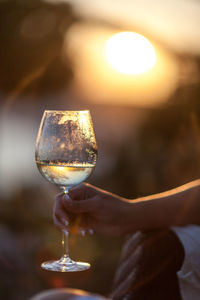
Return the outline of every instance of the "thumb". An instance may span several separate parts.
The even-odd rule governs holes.
[[[83,213],[90,212],[94,210],[94,201],[95,201],[94,197],[86,200],[73,200],[66,194],[65,194],[62,199],[62,201],[64,208],[68,211],[75,213]]]

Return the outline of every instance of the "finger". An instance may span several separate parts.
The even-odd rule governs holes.
[[[96,206],[96,199],[95,197],[87,199],[88,200],[79,200],[81,201],[72,200],[68,195],[64,195],[66,196],[62,198],[62,204],[64,208],[68,211],[75,213],[85,213],[90,212],[95,210]]]
[[[89,235],[93,235],[94,233],[94,229],[90,228],[87,230],[87,232]]]
[[[74,234],[84,236],[86,235],[86,230],[82,227],[76,228],[76,229],[73,227],[72,226],[71,233]]]
[[[142,251],[142,247],[140,244],[134,251],[130,257],[125,261],[121,264],[116,273],[114,281],[114,288],[120,285],[123,280],[128,277],[131,272],[132,274],[132,271],[138,267],[139,267],[139,262],[141,255]]]
[[[110,295],[112,299],[116,299],[114,298],[120,299],[124,296],[128,294],[132,289],[133,291],[134,286],[134,282],[136,277],[136,270],[133,269],[131,273],[128,275],[124,281],[121,281],[114,291],[113,291],[111,295]]]
[[[54,216],[58,219],[63,222],[64,225],[66,225],[66,222],[69,222],[69,217],[67,213],[63,208],[59,207],[55,207],[54,211],[53,212],[53,216]],[[66,221],[63,221],[64,220]]]
[[[159,253],[156,254],[156,249],[152,248],[155,241],[157,242],[156,247],[160,244],[158,238],[160,239],[161,232],[150,232],[146,233],[142,233],[142,237],[140,242],[139,242],[135,251],[125,260],[121,264],[117,272],[115,277],[114,286],[117,287],[120,285],[124,278],[127,278],[131,273],[133,269],[137,271],[137,276],[133,279],[135,280],[133,284],[135,288],[142,285],[156,277],[161,271],[163,267],[165,267],[168,262],[167,257],[165,258],[164,263],[161,261],[159,261],[159,264],[156,262],[159,258]],[[156,260],[152,267],[152,262],[155,258],[156,256]]]
[[[69,217],[67,213],[62,205],[63,204],[55,204],[53,211],[53,215],[54,215],[61,220],[62,219],[67,219],[65,220],[69,221]]]
[[[94,232],[99,233],[104,235],[115,236],[119,236],[120,234],[119,227],[111,224],[104,223],[104,221],[103,220],[99,220],[92,216],[92,214],[91,214],[89,219],[87,223],[87,227],[90,228],[92,228]]]
[[[71,230],[73,234],[81,234],[81,230],[83,226],[82,225],[83,221],[82,223],[82,215],[80,214],[76,214],[78,215],[73,216],[73,221],[71,223]]]
[[[67,225],[66,226],[64,222],[59,219],[55,216],[53,216],[53,219],[54,223],[56,226],[57,227],[62,230],[66,230],[69,231],[69,227]]]
[[[67,228],[69,232],[69,229],[70,227],[70,232],[74,234],[79,234],[83,236],[85,236],[86,232],[87,232],[90,234],[92,234],[92,230],[88,230],[87,227],[87,221],[85,217],[83,221],[83,219],[81,214],[73,218],[73,222],[71,219],[72,215],[70,218],[66,212],[62,202],[62,198],[65,197],[69,198],[66,194],[62,193],[61,193],[57,195],[56,198],[54,209],[54,213],[53,218],[55,225],[61,229],[65,229]],[[69,227],[69,220],[70,220],[71,226]]]
[[[140,243],[143,241],[143,235],[140,231],[137,232],[129,237],[129,239],[128,239],[123,247],[121,254],[120,260],[120,264],[130,256],[134,251],[139,244]]]
[[[56,210],[61,209],[63,208],[62,199],[65,194],[63,193],[59,193],[61,194],[56,195],[54,205],[54,211],[58,211]]]
[[[94,228],[92,227],[94,223],[94,220],[92,220],[93,218],[87,214],[85,213],[86,214],[81,214],[80,228],[85,231],[85,234],[92,235],[94,234]]]
[[[66,194],[62,192],[58,194],[57,194],[55,198],[55,203],[58,203],[62,201],[63,194],[64,195]]]
[[[86,235],[86,231],[82,228],[79,229],[79,234],[84,237]]]
[[[54,215],[53,220],[54,218],[54,223],[59,229],[69,232],[73,234],[78,234],[82,236],[85,236],[86,232],[84,228],[80,227],[78,228],[73,226],[71,227],[67,225],[69,225],[67,221],[65,220],[61,220],[57,218]]]
[[[64,193],[57,195],[56,200],[54,205],[53,214],[53,218],[55,217],[57,219],[62,223],[63,223],[64,226],[67,226],[67,223],[69,223],[69,217],[63,206],[62,202],[62,198],[63,194]]]

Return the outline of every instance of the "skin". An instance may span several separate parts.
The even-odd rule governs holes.
[[[174,226],[183,226],[189,224],[200,224],[200,179],[184,185],[166,192],[136,199],[127,199],[98,188],[89,184],[84,183],[70,190],[68,195],[61,193],[56,196],[54,211],[54,221],[55,225],[62,229],[70,231],[69,222],[70,216],[79,216],[76,225],[79,229],[83,229],[87,231],[91,228],[98,233],[117,236],[118,235],[124,235],[128,233],[133,233],[139,230],[143,231]]]
[[[149,244],[149,237],[154,239],[157,231],[153,235],[151,230],[176,226],[183,226],[189,224],[200,224],[200,179],[184,185],[166,192],[136,199],[127,199],[85,183],[78,186],[70,190],[68,195],[60,194],[56,196],[54,212],[54,222],[60,228],[70,231],[71,229],[68,224],[71,223],[71,216],[75,216],[78,221],[77,226],[86,230],[93,228],[96,232],[111,235],[122,235],[135,233],[128,241],[123,250],[120,264],[115,279],[115,285],[110,299],[117,299],[122,298],[134,287],[138,286],[144,278],[142,274],[146,274],[146,279],[151,279],[152,275],[152,270],[149,266],[149,259],[144,261],[142,253],[155,253],[154,264],[160,267],[163,263],[161,254],[161,261],[157,259],[156,251],[164,251],[160,248],[160,243],[154,243],[154,248],[152,251],[152,242]],[[180,249],[180,243],[178,237],[173,246],[176,250],[178,241]],[[146,231],[147,237],[143,239],[143,234],[137,231]],[[164,263],[171,255],[168,258],[164,255]]]

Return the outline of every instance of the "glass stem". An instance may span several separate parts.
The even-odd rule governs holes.
[[[69,233],[68,231],[63,229],[62,232],[62,238],[63,254],[63,258],[64,258],[68,259],[69,257]],[[68,194],[68,190],[67,187],[61,187],[62,191],[66,194]]]
[[[63,230],[62,231],[62,238],[63,254],[63,258],[69,258],[69,252],[68,241],[69,233],[67,231]]]

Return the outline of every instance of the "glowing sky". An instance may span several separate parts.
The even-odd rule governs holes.
[[[66,42],[63,50],[63,54],[68,52],[73,62],[75,73],[74,77],[76,86],[74,90],[82,97],[89,99],[94,103],[107,103],[129,105],[133,104],[147,106],[155,105],[167,99],[175,89],[177,85],[178,73],[177,65],[173,55],[154,44],[153,45],[156,55],[156,63],[150,69],[143,73],[137,74],[134,67],[132,74],[121,72],[118,70],[122,63],[123,67],[127,57],[123,51],[116,51],[112,49],[113,56],[118,53],[117,66],[114,67],[108,60],[106,56],[106,48],[108,40],[117,32],[101,27],[88,24],[73,25],[71,30],[67,34]],[[143,65],[139,64],[138,67],[143,68]],[[143,61],[138,58],[138,63]],[[130,61],[131,66],[131,58],[129,58]]]
[[[200,53],[200,1],[194,0],[133,0],[72,0],[67,2],[73,3],[78,12],[85,15],[102,18],[106,20],[121,23],[128,26],[136,26],[147,31],[167,44],[177,50],[196,53]]]
[[[71,4],[77,13],[89,20],[97,20],[105,22],[87,22],[74,25],[67,34],[66,44],[63,53],[71,52],[72,60],[75,56],[74,64],[76,84],[75,90],[80,92],[81,97],[90,98],[92,102],[104,103],[116,103],[145,105],[156,105],[167,100],[176,89],[179,83],[179,79],[180,71],[177,57],[174,52],[182,52],[192,54],[200,54],[200,1],[194,0],[83,0],[62,0]],[[110,61],[110,66],[106,60],[106,51],[105,46],[112,35],[117,33],[117,31],[132,31],[141,34],[151,42],[156,52],[156,64],[148,71],[140,75],[134,76],[127,76],[119,73]],[[60,0],[46,0],[44,1],[59,2]],[[106,22],[115,26],[106,26]],[[116,59],[119,68],[120,59]]]

